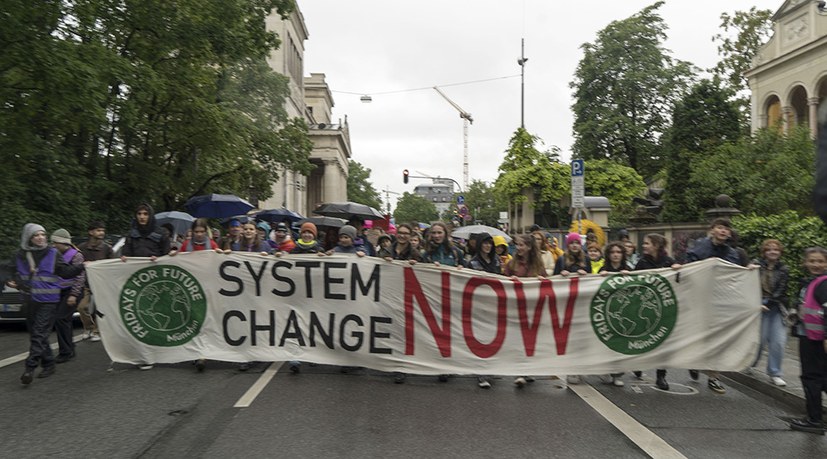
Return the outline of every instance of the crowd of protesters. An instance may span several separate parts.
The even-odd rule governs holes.
[[[516,278],[560,276],[621,275],[640,270],[664,268],[679,270],[683,266],[668,255],[667,240],[658,233],[644,235],[640,252],[624,230],[619,239],[600,246],[595,238],[569,232],[562,248],[556,238],[538,229],[518,236],[509,244],[503,235],[474,234],[466,241],[452,239],[450,225],[440,222],[427,225],[400,223],[392,235],[379,228],[365,229],[363,219],[355,217],[339,228],[318,228],[311,222],[302,223],[294,235],[288,221],[274,224],[229,219],[224,236],[205,219],[195,219],[186,235],[178,235],[158,226],[151,206],[144,204],[138,206],[119,255],[123,262],[132,257],[156,258],[181,252],[211,250],[223,253],[242,251],[282,257],[288,254],[351,254],[359,257],[372,256],[415,263],[427,263],[457,269],[467,268]],[[784,246],[775,238],[763,241],[758,259],[749,262],[737,243],[728,219],[714,219],[706,237],[698,240],[687,250],[684,264],[715,257],[760,271],[762,298],[761,336],[753,367],[767,347],[767,372],[773,385],[784,386],[782,365],[787,336],[787,323],[797,320],[802,370],[808,418],[790,422],[793,429],[817,433],[824,432],[821,417],[821,392],[827,390],[827,350],[823,304],[827,303],[827,250],[817,247],[806,250],[803,264],[810,276],[801,282],[800,295],[792,300],[787,296],[789,269],[780,261]],[[50,246],[44,227],[31,223],[22,229],[20,249],[11,263],[16,275],[6,284],[20,289],[29,303],[30,350],[20,382],[29,386],[39,365],[42,369],[37,378],[53,376],[56,365],[75,358],[71,319],[77,310],[83,325],[83,339],[100,342],[100,333],[94,321],[94,302],[83,269],[88,262],[115,257],[113,249],[104,240],[106,228],[102,222],[90,222],[87,241],[76,247],[65,228],[52,232]],[[708,388],[719,395],[727,392],[716,371],[706,370]],[[669,391],[665,369],[656,369],[655,387]],[[53,329],[58,337],[58,353],[55,357],[47,341]],[[477,381],[480,388],[491,388],[492,377],[480,374]],[[518,376],[513,383],[519,388],[535,380],[530,376]],[[610,374],[612,385],[623,386],[623,373]],[[300,373],[300,361],[290,361],[289,370]],[[393,381],[404,384],[406,375],[396,372]],[[580,376],[567,375],[568,384],[579,384]],[[204,371],[205,359],[195,361],[196,369]],[[697,380],[701,371],[689,368],[690,377]],[[151,369],[153,362],[143,362],[138,368]],[[641,370],[632,371],[636,378],[643,379]],[[447,381],[449,375],[439,375],[439,381]]]

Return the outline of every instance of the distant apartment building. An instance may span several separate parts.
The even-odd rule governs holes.
[[[414,189],[414,194],[422,197],[433,203],[441,215],[454,205],[454,182],[450,179],[433,178],[431,184],[425,184],[417,185]]]

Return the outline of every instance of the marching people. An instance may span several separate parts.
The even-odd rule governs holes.
[[[345,225],[338,230],[339,237],[338,244],[333,249],[328,251],[327,254],[330,255],[337,253],[354,254],[360,257],[364,257],[368,253],[364,245],[355,243],[356,240],[361,241],[361,239],[357,239],[357,232],[356,228],[350,225]]]
[[[621,242],[615,241],[609,243],[606,247],[606,258],[605,263],[599,268],[599,274],[606,276],[612,273],[629,274],[626,258],[626,251]],[[610,374],[613,385],[620,387],[625,386],[622,379],[623,373],[620,373],[614,373]]]
[[[537,249],[537,245],[532,235],[521,234],[515,238],[516,250],[512,258],[504,268],[504,275],[515,278],[524,277],[544,277],[546,273],[543,262]],[[526,383],[534,382],[534,378],[530,376],[520,376],[514,379],[514,384],[519,388],[524,387]]]
[[[740,255],[736,250],[729,245],[729,241],[732,235],[731,230],[732,229],[730,220],[725,218],[717,218],[711,222],[709,230],[709,236],[697,240],[694,246],[686,252],[686,257],[687,263],[693,262],[710,258],[716,257],[734,264],[743,266],[745,264]],[[726,389],[721,383],[719,379],[719,373],[716,371],[707,371],[708,381],[708,388],[714,392],[720,394],[726,393]],[[699,375],[698,370],[689,370],[690,376],[693,380],[697,380]]]
[[[297,246],[291,236],[290,230],[287,224],[283,222],[279,222],[276,226],[274,232],[275,252],[290,252]]]
[[[27,319],[27,327],[30,337],[29,355],[25,361],[25,369],[20,378],[22,385],[28,385],[33,381],[34,373],[38,366],[43,367],[37,378],[47,378],[55,373],[55,359],[49,341],[49,337],[54,326],[57,305],[60,300],[61,290],[60,278],[70,279],[80,274],[84,269],[83,265],[71,266],[64,261],[55,247],[49,247],[44,227],[34,223],[28,223],[24,226],[21,236],[20,248],[13,260],[15,271],[14,277],[5,283],[10,287],[18,289],[23,293],[24,301],[28,302],[29,312]]]
[[[364,219],[357,216],[351,216],[348,221],[348,224],[356,230],[356,235],[353,239],[353,245],[362,247],[367,255],[372,256],[376,256],[376,251],[372,244],[368,240],[365,232]]]
[[[512,258],[512,256],[509,251],[508,243],[505,237],[497,235],[498,236],[493,236],[493,241],[495,245],[495,253],[500,257],[500,262],[503,267],[509,263]]]
[[[170,242],[166,232],[157,225],[152,207],[145,202],[137,206],[133,220],[122,251],[121,261],[126,262],[129,257],[147,257],[154,262],[159,256],[167,255],[170,251]],[[142,370],[150,370],[154,365],[150,362],[140,362],[137,367]]]
[[[622,243],[626,251],[626,258],[629,269],[633,270],[640,259],[640,256],[637,252],[637,248],[634,242],[628,240],[622,241]]]
[[[277,249],[277,244],[274,239],[270,237],[271,233],[271,228],[269,224],[265,221],[260,221],[256,223],[256,228],[259,238],[270,246],[272,252]]]
[[[232,250],[232,245],[237,242],[240,238],[242,233],[242,225],[239,219],[233,218],[228,221],[227,226],[228,227],[227,232],[224,237],[221,241],[220,246],[222,250]]]
[[[388,234],[382,234],[378,237],[376,250],[377,254],[377,257],[383,258],[392,257],[391,249],[393,242],[392,237]]]
[[[541,257],[545,270],[545,275],[550,275],[554,272],[555,259],[551,251],[551,248],[547,245],[546,236],[544,232],[540,230],[536,230],[531,233],[536,245],[536,248]]]
[[[559,242],[557,237],[554,237],[547,233],[548,246],[553,259],[554,263],[549,271],[551,273],[553,273],[554,267],[556,264],[559,257],[563,255],[564,251],[559,247]]]
[[[105,224],[100,221],[92,221],[88,226],[88,239],[78,246],[86,261],[96,261],[115,257],[112,247],[103,240],[106,233]],[[87,339],[91,342],[98,342],[101,340],[95,319],[92,314],[92,294],[87,279],[82,297],[79,302],[77,308],[84,330],[82,338]]]
[[[760,266],[762,297],[761,336],[757,356],[751,367],[756,366],[762,354],[763,347],[767,346],[768,355],[767,366],[767,372],[773,384],[781,387],[786,386],[786,382],[782,379],[782,362],[786,346],[787,334],[784,322],[787,315],[787,290],[789,278],[789,268],[780,260],[784,250],[781,242],[775,239],[766,239],[761,246],[761,257],[754,262]]]
[[[237,241],[231,244],[231,251],[250,252],[257,252],[263,255],[269,255],[272,251],[271,246],[259,238],[258,232],[255,223],[251,221],[243,224],[241,236]]]
[[[573,274],[585,275],[591,272],[591,264],[589,259],[582,247],[581,236],[577,233],[569,233],[566,237],[566,248],[563,255],[559,257],[554,270],[554,275],[560,275],[567,276]]]
[[[587,251],[591,267],[591,273],[595,274],[599,273],[605,262],[603,255],[603,251],[597,242],[592,242],[588,244]]]
[[[827,321],[824,316],[827,312],[827,259],[827,249],[820,247],[811,247],[804,251],[804,264],[809,276],[802,281],[797,309],[789,311],[794,322],[792,335],[799,339],[799,352],[801,367],[801,381],[804,389],[807,417],[803,419],[795,419],[790,422],[790,429],[824,435],[825,427],[823,423],[822,392],[827,392]]]
[[[73,315],[82,296],[86,279],[85,272],[81,271],[77,276],[68,278],[61,276],[60,285],[61,285],[60,300],[56,309],[55,327],[59,349],[55,362],[59,364],[67,362],[75,357],[75,344],[73,338]],[[53,245],[58,251],[62,260],[71,266],[83,266],[84,258],[81,252],[72,244],[70,233],[66,230],[61,228],[53,232],[50,239]]]
[[[644,237],[642,255],[636,264],[635,270],[639,270],[654,269],[670,267],[673,269],[678,269],[682,266],[675,262],[673,258],[668,255],[666,247],[667,242],[664,236],[656,233],[649,233]],[[656,385],[660,390],[669,391],[669,385],[666,379],[667,369],[656,369]],[[639,378],[643,375],[639,370],[633,373]],[[712,388],[711,382],[709,387]]]
[[[502,274],[503,270],[500,259],[494,251],[494,242],[492,237],[487,233],[478,233],[476,242],[477,252],[475,256],[471,260],[469,264],[470,269],[496,274]],[[480,388],[487,389],[491,387],[491,382],[489,377],[481,374],[478,378],[478,385]]]
[[[416,233],[414,231],[412,226],[403,222],[402,224],[397,225],[396,235],[396,239],[391,245],[389,250],[390,256],[385,259],[407,260],[415,263],[421,259],[421,255],[417,247],[411,242]]]

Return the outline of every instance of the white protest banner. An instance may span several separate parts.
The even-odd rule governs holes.
[[[105,348],[114,362],[172,363],[203,358],[236,362],[297,360],[420,374],[498,374],[503,375],[594,374],[653,368],[744,369],[753,358],[758,347],[761,299],[759,273],[712,258],[679,268],[636,272],[626,275],[511,279],[470,270],[341,255],[329,256],[288,255],[279,258],[245,253],[222,254],[206,251],[159,258],[154,262],[142,258],[93,262],[86,270],[100,313],[99,323]]]

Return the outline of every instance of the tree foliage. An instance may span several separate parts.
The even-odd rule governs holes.
[[[116,232],[126,228],[135,205],[143,200],[152,203],[158,211],[179,208],[192,195],[213,192],[231,193],[264,199],[272,195],[271,186],[285,168],[307,174],[313,166],[307,160],[312,147],[303,120],[289,120],[283,107],[288,90],[285,78],[271,71],[264,60],[279,44],[279,37],[265,29],[265,19],[273,10],[285,17],[294,8],[293,0],[228,0],[221,2],[170,2],[159,0],[81,0],[70,2],[34,2],[11,0],[3,3],[0,48],[0,151],[15,164],[3,171],[1,191],[5,218],[15,218],[0,231],[2,253],[14,246],[23,222],[38,221],[50,231],[62,226],[83,235],[89,218],[102,219]]]
[[[575,118],[573,129],[575,140],[572,148],[575,157],[585,159],[611,159],[628,164],[645,178],[660,170],[662,159],[659,153],[658,140],[668,127],[669,117],[674,101],[682,95],[691,80],[693,67],[687,62],[673,59],[664,47],[667,26],[657,12],[664,2],[660,1],[623,20],[613,22],[599,32],[594,43],[586,43],[581,46],[584,55],[579,63],[570,86],[574,91],[575,102],[572,107]]]
[[[791,270],[789,292],[794,298],[797,294],[798,281],[806,276],[802,264],[803,252],[805,248],[816,246],[827,247],[827,229],[818,217],[809,216],[805,217],[792,210],[788,210],[781,213],[765,215],[758,215],[752,214],[733,218],[733,226],[739,236],[739,243],[748,253],[751,257],[756,258],[760,256],[760,246],[763,241],[770,238],[780,240],[784,246],[782,260]]]
[[[690,186],[690,171],[695,163],[707,155],[709,151],[723,144],[737,141],[740,137],[739,114],[734,104],[728,101],[729,93],[710,80],[703,80],[697,84],[690,91],[674,108],[672,125],[665,137],[663,148],[667,157],[663,220],[672,222],[687,221],[695,221],[701,217],[703,209],[699,207],[699,202],[690,203],[686,192]]]
[[[381,210],[382,205],[380,195],[369,180],[370,179],[371,169],[365,167],[360,163],[351,159],[349,162],[349,169],[347,181],[347,192],[348,200],[354,202],[367,205]]]
[[[685,191],[688,203],[696,208],[707,209],[714,206],[714,198],[719,194],[726,194],[733,198],[737,207],[745,213],[754,213],[760,215],[770,215],[781,209],[795,210],[802,215],[812,215],[811,193],[814,185],[813,166],[815,159],[815,149],[808,127],[796,126],[786,136],[773,129],[762,129],[753,137],[745,137],[735,143],[721,145],[693,163],[691,172],[690,185]]]
[[[499,211],[507,211],[507,204],[498,200],[494,188],[481,180],[472,180],[464,194],[465,199],[465,203],[474,219],[481,222],[483,224],[496,227],[499,219]]]
[[[414,193],[404,192],[402,196],[398,199],[397,205],[394,214],[395,221],[400,223],[407,222],[431,222],[439,219],[439,214],[434,204],[427,199]]]
[[[732,14],[724,13],[720,15],[722,32],[713,36],[713,42],[717,42],[719,55],[721,59],[710,71],[728,87],[733,93],[733,99],[740,113],[742,125],[746,133],[750,125],[750,93],[745,72],[753,66],[753,60],[772,34],[773,27],[771,18],[774,13],[770,10],[761,10],[753,7],[748,11],[736,11]]]
[[[541,143],[540,139],[521,127],[517,129],[511,139],[504,159],[499,168],[499,175],[494,185],[495,193],[503,198],[506,203],[522,203],[526,198],[523,192],[526,188],[534,188],[537,192],[534,197],[539,203],[550,202],[558,202],[566,193],[565,189],[570,188],[570,173],[568,167],[558,162],[555,148],[545,152],[538,150],[536,145]]]
[[[594,160],[585,162],[584,188],[587,196],[603,196],[608,199],[612,207],[612,212],[610,216],[612,223],[624,223],[633,215],[635,207],[632,200],[636,197],[640,196],[646,191],[646,184],[642,177],[632,168],[610,160]]]

